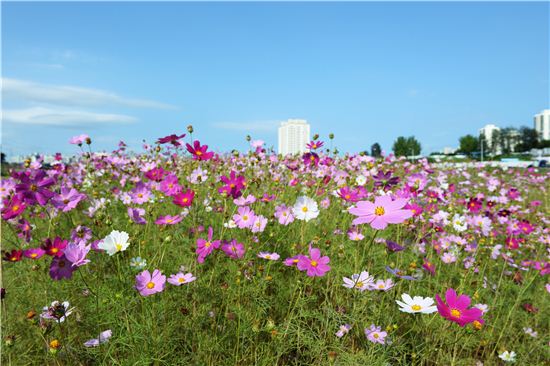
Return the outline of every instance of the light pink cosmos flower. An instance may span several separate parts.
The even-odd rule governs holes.
[[[366,223],[370,223],[371,227],[378,230],[382,230],[386,228],[388,224],[398,224],[413,216],[413,211],[402,208],[408,203],[408,199],[398,198],[394,200],[388,195],[384,195],[375,198],[375,202],[374,203],[367,201],[359,201],[356,206],[348,209],[348,212],[358,217],[351,222],[355,225]]]
[[[387,291],[393,287],[395,286],[395,284],[392,279],[380,280],[380,279],[373,283],[369,284],[369,288],[368,289],[372,291],[374,290]]]
[[[310,257],[304,256],[298,259],[297,268],[301,271],[307,271],[307,275],[311,277],[315,277],[316,276],[321,277],[325,275],[331,268],[328,264],[330,262],[330,258],[327,256],[321,256],[320,249],[310,247],[309,253]]]
[[[234,221],[240,229],[249,228],[252,226],[256,217],[253,210],[251,210],[248,206],[244,206],[238,208],[237,214],[233,215],[233,219]]]
[[[65,257],[72,265],[72,267],[79,267],[84,265],[90,262],[90,260],[85,258],[89,252],[91,248],[91,244],[87,245],[83,243],[78,244],[70,243],[65,249],[64,253]]]
[[[196,280],[196,276],[195,278],[192,273],[188,273],[184,274],[181,272],[176,273],[178,274],[173,274],[168,278],[167,282],[173,285],[178,286],[192,282]]]
[[[266,226],[268,219],[261,215],[257,215],[259,216],[256,216],[253,223],[251,227],[251,231],[254,233],[261,232],[263,232]]]
[[[280,256],[278,253],[272,252],[274,253],[265,252],[261,252],[257,255],[260,259],[261,258],[269,260],[277,260],[281,257]]]
[[[276,207],[274,216],[278,219],[279,223],[286,226],[294,221],[294,216],[292,213],[291,209],[286,206],[286,205],[283,204],[277,207]]]
[[[86,134],[82,134],[80,135],[74,136],[69,139],[69,143],[72,144],[79,145],[81,145],[90,137]]]
[[[155,269],[152,274],[147,270],[145,270],[136,276],[136,283],[135,288],[139,291],[140,295],[144,296],[149,296],[158,292],[162,292],[164,290],[166,281],[166,276],[162,274],[159,269]]]
[[[100,333],[98,338],[91,339],[84,343],[85,348],[86,347],[95,347],[103,343],[107,342],[112,335],[112,331],[111,330],[107,330],[105,331]]]
[[[369,327],[371,328],[366,328],[364,331],[367,338],[370,342],[374,343],[385,344],[385,339],[387,335],[387,332],[381,330],[381,328],[379,325],[378,327],[373,324]]]
[[[344,335],[348,333],[351,328],[351,325],[347,324],[345,324],[340,326],[338,331],[334,334],[339,338],[340,338],[344,336]]]

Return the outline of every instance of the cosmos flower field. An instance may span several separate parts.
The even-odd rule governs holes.
[[[164,136],[138,153],[128,151],[123,141],[112,153],[95,153],[92,138],[82,134],[69,140],[76,150],[73,158],[58,156],[55,164],[45,165],[40,160],[25,163],[2,179],[0,190],[2,201],[2,363],[18,365],[504,365],[546,365],[550,356],[549,305],[550,295],[550,237],[548,207],[549,170],[431,165],[427,160],[411,161],[391,156],[376,158],[359,154],[333,155],[327,151],[328,142],[314,139],[303,156],[281,157],[265,149],[261,141],[251,141],[248,153],[214,154],[215,148],[193,139],[191,126],[186,134]]]

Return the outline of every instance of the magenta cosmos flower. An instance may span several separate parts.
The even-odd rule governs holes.
[[[173,203],[181,207],[188,207],[192,205],[195,194],[194,190],[189,189],[185,192],[182,192],[178,193],[173,196]]]
[[[234,239],[229,242],[224,243],[221,248],[230,258],[234,259],[238,259],[243,257],[245,253],[245,249],[243,244],[238,242]]]
[[[454,289],[451,288],[447,290],[445,295],[446,303],[440,298],[439,294],[436,294],[437,308],[439,313],[442,317],[458,324],[462,327],[469,323],[477,322],[480,326],[484,321],[481,317],[483,312],[477,308],[468,308],[471,302],[471,299],[465,295],[458,296]]]
[[[178,223],[182,221],[183,217],[178,215],[174,216],[168,215],[164,216],[160,216],[155,222],[155,224],[160,225],[173,225]]]
[[[297,263],[297,268],[301,271],[307,271],[307,275],[311,277],[315,277],[316,276],[321,277],[325,275],[331,268],[328,264],[330,262],[330,258],[327,256],[321,256],[320,249],[310,247],[309,253],[309,257],[305,256],[300,257]]]
[[[4,220],[8,220],[18,216],[25,211],[26,205],[22,198],[15,196],[10,200],[4,200],[4,207],[2,211],[2,217]]]
[[[355,207],[349,208],[348,211],[352,214],[359,217],[353,220],[354,225],[369,223],[371,227],[378,230],[382,230],[386,228],[388,224],[398,224],[413,216],[413,211],[402,208],[409,202],[406,199],[398,198],[394,200],[388,195],[384,195],[375,198],[375,202],[363,201],[358,202]]]
[[[203,263],[205,258],[212,253],[213,250],[219,248],[221,244],[220,240],[212,241],[213,231],[212,227],[209,227],[207,240],[202,238],[198,238],[196,243],[197,245],[196,252],[198,256],[197,261],[199,263]]]
[[[166,281],[166,276],[161,274],[161,270],[155,269],[152,274],[147,270],[145,270],[136,276],[136,283],[135,288],[139,291],[140,295],[145,296],[149,296],[158,292],[162,292],[164,290]]]
[[[208,145],[201,145],[199,141],[195,140],[192,147],[190,144],[186,144],[187,149],[193,156],[193,160],[199,160],[204,161],[209,160],[213,157],[214,153],[212,152],[207,152],[208,146]]]
[[[23,251],[23,255],[28,258],[33,259],[33,260],[41,258],[46,252],[41,248],[30,248]]]

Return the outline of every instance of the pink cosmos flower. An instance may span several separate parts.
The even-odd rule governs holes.
[[[367,338],[370,342],[374,343],[385,344],[385,339],[387,335],[387,332],[381,330],[381,328],[379,325],[378,327],[373,324],[369,327],[371,328],[366,328],[364,331]]]
[[[243,244],[238,242],[234,239],[229,242],[224,243],[221,248],[230,258],[234,259],[238,259],[243,257],[245,253],[245,249]]]
[[[249,195],[245,198],[246,197],[242,196],[232,201],[238,206],[247,206],[253,204],[256,200],[256,199],[253,195]]]
[[[326,256],[321,257],[320,249],[310,247],[309,253],[309,257],[303,255],[299,260],[297,264],[297,268],[301,271],[307,271],[307,275],[311,277],[319,276],[320,277],[324,276],[331,268],[328,264],[330,261],[330,257]]]
[[[370,224],[372,228],[379,230],[385,229],[389,223],[394,224],[400,223],[413,216],[413,211],[402,208],[409,202],[405,199],[399,198],[393,201],[389,195],[384,195],[375,198],[375,202],[363,201],[358,202],[355,207],[349,208],[348,211],[352,214],[358,217],[351,222],[355,225],[366,223]]]
[[[20,198],[15,196],[10,200],[6,199],[3,203],[2,214],[2,219],[7,220],[11,219],[19,215],[24,212],[26,208],[26,203]]]
[[[169,196],[173,196],[181,191],[181,186],[179,185],[177,176],[175,174],[171,173],[171,174],[167,175],[161,183],[160,186],[160,190],[165,194]]]
[[[233,215],[233,219],[234,221],[240,229],[248,228],[252,226],[256,218],[256,217],[253,210],[252,210],[247,206],[243,206],[238,208],[237,212],[239,212],[237,214]]]
[[[161,274],[161,270],[155,269],[152,274],[147,270],[145,270],[136,276],[136,283],[135,288],[139,291],[140,295],[144,296],[148,296],[163,291],[165,287],[166,280],[166,276]]]
[[[197,244],[196,253],[199,257],[197,259],[198,263],[203,263],[205,258],[212,253],[213,250],[219,248],[221,244],[220,240],[212,241],[213,231],[212,227],[209,227],[207,240],[198,237],[196,244]]]
[[[443,302],[439,294],[436,294],[437,308],[439,313],[442,317],[458,324],[462,327],[469,323],[476,322],[483,324],[484,320],[481,318],[482,314],[481,310],[475,307],[468,309],[472,299],[465,295],[458,296],[454,289],[451,288],[446,291],[445,298],[447,303]]]
[[[173,225],[178,223],[182,221],[183,217],[178,215],[174,216],[168,215],[164,216],[160,216],[155,222],[155,224],[160,225]]]
[[[338,331],[334,334],[339,338],[340,338],[344,336],[344,335],[348,333],[351,328],[351,325],[347,324],[345,324],[340,326]]]
[[[178,272],[177,274],[174,274],[169,277],[167,281],[171,284],[176,286],[180,286],[194,281],[196,280],[196,276],[195,278],[192,273],[183,274],[182,272]]]
[[[302,257],[308,258],[303,255],[298,255],[288,258],[286,258],[283,262],[284,265],[289,267],[296,266]]]
[[[54,196],[51,201],[56,208],[66,212],[76,208],[79,202],[86,198],[86,195],[78,192],[75,188],[63,187],[61,189],[61,193]]]

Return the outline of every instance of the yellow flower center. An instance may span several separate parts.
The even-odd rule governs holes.
[[[208,248],[213,244],[211,242],[207,242],[203,245],[207,248]]]
[[[154,288],[155,284],[152,282],[148,282],[146,286],[149,290],[150,289]]]
[[[116,243],[115,245],[116,251],[121,251],[122,249],[122,244]]]
[[[451,316],[456,318],[460,318],[461,314],[461,312],[459,310],[455,309],[451,309]]]
[[[302,210],[304,213],[309,211],[308,210],[308,209],[305,205],[303,208],[302,206]]]
[[[355,286],[357,288],[362,288],[364,285],[364,283],[360,281],[361,282],[357,282]]]
[[[476,330],[480,330],[482,327],[481,321],[480,323],[479,321],[475,320],[473,323],[473,325]]]
[[[310,266],[316,267],[318,265],[317,261],[313,260],[311,260],[310,264],[312,265]]]
[[[270,255],[266,255],[265,257],[266,259],[270,259],[272,257]]]
[[[202,154],[202,151],[198,150],[194,152],[196,153],[195,154],[199,156],[203,155]]]
[[[182,202],[183,201],[185,203],[189,202],[188,201],[188,198],[183,198]]]
[[[59,250],[59,249],[55,247],[51,249],[51,253],[56,254]]]
[[[376,207],[374,211],[375,215],[381,216],[385,214],[385,210],[384,208],[379,206],[380,207]]]
[[[249,217],[246,215],[244,215],[243,218],[244,221],[248,221]]]
[[[181,277],[178,279],[179,284],[180,283],[184,283],[185,282],[185,278]]]
[[[36,253],[32,253],[31,256],[31,258],[36,258],[38,254]]]
[[[373,336],[376,340],[377,339],[379,338],[379,334],[378,333],[374,333]]]
[[[18,205],[16,205],[12,207],[12,211],[16,212],[17,211],[19,210],[20,206]]]
[[[417,311],[421,310],[421,306],[416,304],[414,305],[411,306],[411,307],[413,311]]]
[[[380,289],[384,289],[385,285],[384,287],[384,284],[379,284],[378,287]]]

